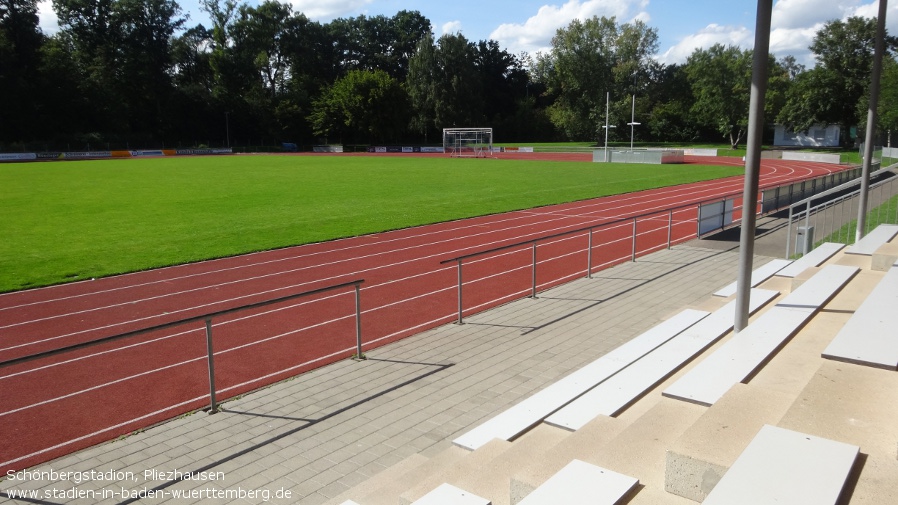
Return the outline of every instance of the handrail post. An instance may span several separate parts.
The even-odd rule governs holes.
[[[672,218],[673,210],[670,210],[669,214],[668,229],[668,234],[667,249],[669,250],[671,249],[672,237]]]
[[[787,222],[787,233],[786,248],[786,252],[785,259],[788,259],[790,256],[791,232],[792,221],[793,215],[793,207],[790,202],[789,210],[789,214]]]
[[[701,231],[702,217],[701,212],[702,208],[702,204],[698,202],[696,210],[696,237],[701,237]]]
[[[537,288],[536,286],[537,278],[536,280],[537,258],[537,243],[535,240],[532,245],[532,288],[531,299],[537,299],[536,292]]]
[[[812,199],[808,199],[805,220],[805,229],[807,230],[810,225],[810,219],[811,207]]]
[[[458,307],[458,315],[457,324],[463,324],[463,314],[462,287],[463,283],[462,278],[462,259],[457,259],[457,267],[458,287],[457,291]]]
[[[720,230],[723,230],[725,226],[724,222],[726,213],[726,197],[721,202],[720,226]],[[746,208],[746,204],[743,199],[743,214]],[[735,199],[734,201],[734,211],[735,209]]]
[[[589,279],[591,278],[592,256],[593,234],[593,228],[590,228],[588,235],[587,263],[587,273],[586,278]]]
[[[361,316],[360,299],[360,284],[356,283],[355,286],[355,299],[356,321],[357,352],[356,359],[365,359],[362,352]]]
[[[636,242],[637,234],[637,218],[634,217],[633,222],[633,229],[632,250],[632,254],[631,261],[634,262],[636,261],[636,256],[637,246]]]
[[[210,317],[205,320],[206,331],[207,349],[208,366],[210,389],[210,408],[209,413],[210,415],[216,413],[218,409],[216,398],[214,362],[214,358],[212,336],[212,321]]]

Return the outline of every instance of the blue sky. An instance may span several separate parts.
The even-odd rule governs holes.
[[[326,22],[338,17],[370,16],[380,14],[391,16],[401,10],[417,10],[429,19],[437,36],[449,32],[460,32],[471,40],[495,39],[510,52],[518,54],[524,51],[531,53],[547,49],[556,30],[567,25],[575,18],[585,19],[594,16],[615,16],[621,23],[640,19],[659,31],[660,43],[657,59],[664,63],[682,63],[694,49],[719,43],[736,45],[747,48],[753,46],[756,2],[742,0],[471,0],[279,0],[291,3],[294,9],[315,20]],[[807,48],[816,32],[826,21],[846,18],[853,15],[876,16],[877,0],[779,0],[774,2],[774,9],[771,51],[779,57],[791,54],[807,65],[814,64]],[[198,7],[198,0],[178,0],[183,10],[190,15],[189,26],[201,23],[208,25],[208,19]],[[41,2],[41,24],[46,33],[54,31],[55,21],[49,0]],[[891,2],[888,17],[890,33],[898,33],[898,2]],[[243,0],[247,3],[257,4],[259,0]]]

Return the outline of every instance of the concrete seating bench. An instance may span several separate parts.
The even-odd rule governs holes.
[[[708,406],[712,405],[733,385],[747,380],[776,352],[782,347],[789,338],[858,272],[859,268],[840,265],[830,265],[825,267],[794,291],[705,359],[661,393],[665,396]]]
[[[791,264],[792,260],[779,259],[775,259],[754,270],[751,277],[751,286],[755,287],[776,274],[781,270]],[[736,294],[738,281],[735,281],[714,293],[715,296],[728,297]]]
[[[765,425],[713,489],[702,503],[706,505],[754,505],[795,504],[833,505],[837,502],[859,452],[859,447],[772,426]]]
[[[898,241],[883,244],[878,248],[876,250],[872,256],[871,265],[871,270],[876,271],[888,271],[894,264],[898,263]]]
[[[599,415],[615,416],[653,387],[722,337],[733,328],[737,302],[733,300],[613,376],[547,418],[547,423],[569,430],[577,430]],[[750,299],[750,312],[754,312],[768,303],[780,293],[775,291],[752,289]]]
[[[898,233],[898,225],[879,225],[873,231],[869,233],[856,243],[848,248],[846,251],[847,254],[854,254],[872,256],[877,249],[884,244],[892,240]]]
[[[809,268],[816,267],[823,263],[833,256],[846,246],[843,244],[826,242],[811,251],[776,273],[776,276],[794,278]]]
[[[613,350],[595,361],[572,373],[457,438],[452,442],[456,445],[471,450],[475,450],[495,438],[511,440],[538,423],[557,410],[635,361],[639,359],[708,315],[710,312],[687,309]]]
[[[822,353],[823,358],[894,370],[898,369],[898,309],[898,266],[892,266]]]
[[[443,484],[432,491],[414,502],[412,505],[491,505],[491,501],[458,488],[449,484]]]
[[[618,473],[575,459],[518,503],[521,505],[613,505],[630,493],[638,483],[638,479]]]

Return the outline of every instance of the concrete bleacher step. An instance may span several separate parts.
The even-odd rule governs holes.
[[[687,309],[618,347],[595,361],[572,373],[453,440],[454,444],[473,451],[494,438],[512,440],[563,406],[622,369],[650,352],[709,314],[709,312]]]
[[[898,310],[898,266],[894,266],[887,272],[822,353],[823,358],[894,370],[898,370]]]
[[[412,505],[492,505],[490,500],[476,495],[470,492],[451,485],[444,483],[414,502]]]
[[[888,225],[884,224],[878,226],[872,231],[863,237],[862,239],[846,249],[846,254],[851,254],[867,256],[872,256],[880,246],[889,242],[898,235],[898,225]]]
[[[521,501],[519,505],[614,505],[631,493],[638,483],[638,479],[615,472],[575,459]]]
[[[663,488],[664,455],[667,447],[701,416],[705,409],[695,405],[671,400],[658,396],[657,402],[627,425],[617,418],[599,417],[547,453],[539,463],[530,465],[513,477],[511,484],[511,504],[516,504],[575,458],[612,471],[637,478],[641,485]],[[579,438],[584,433],[591,433],[592,444],[585,438]],[[604,436],[599,433],[604,427],[610,432]],[[576,445],[569,442],[582,442]],[[609,433],[619,430],[617,434]]]
[[[424,477],[440,471],[451,466],[469,454],[469,452],[457,447],[452,446],[430,458],[417,455],[413,455],[402,462],[374,476],[370,479],[356,486],[338,497],[349,498],[355,500],[361,505],[396,505],[400,494]],[[496,450],[509,446],[508,442],[501,443],[496,440]]]
[[[817,267],[824,263],[846,247],[844,244],[827,242],[822,244],[784,268],[777,272],[775,276],[794,278],[809,268]]]
[[[668,447],[705,413],[706,409],[703,407],[658,396],[658,402],[599,450],[590,462],[597,465],[620,473],[638,478],[641,484],[661,488],[664,482],[665,455]]]
[[[733,337],[663,392],[665,396],[708,406],[713,404],[734,384],[749,380],[798,330],[848,283],[858,272],[858,268],[839,265],[828,265]]]
[[[794,403],[795,396],[764,387],[739,383],[729,390],[677,439],[670,445],[665,458],[665,478],[664,489],[668,492],[700,503],[714,487],[763,425],[777,423]]]
[[[512,447],[486,462],[473,457],[476,451],[460,462],[457,468],[450,469],[435,477],[449,483],[490,499],[494,505],[509,505],[510,501],[509,491],[511,477],[528,464],[541,461],[544,454],[570,436],[569,432],[553,428],[547,425],[540,425],[526,433],[520,438],[513,442]],[[403,493],[403,498],[413,496],[413,489],[408,493]]]
[[[639,489],[632,497],[624,503],[627,505],[695,505],[694,501],[666,492],[662,489],[653,487],[644,487]]]
[[[598,415],[615,416],[647,392],[733,329],[737,302],[733,300],[724,306],[600,384],[546,419],[547,423],[569,430],[577,430]],[[752,314],[780,294],[776,291],[752,289],[748,311]]]
[[[477,472],[481,468],[488,466],[498,459],[502,458],[505,452],[518,448],[514,454],[520,454],[521,447],[527,450],[527,443],[514,443],[499,439],[494,439],[473,452],[469,452],[457,447],[453,448],[467,452],[464,456],[454,461],[450,464],[427,472],[418,473],[413,481],[403,480],[404,487],[400,492],[393,495],[391,503],[395,504],[408,505],[414,502],[441,483],[449,483],[457,486],[473,472]]]
[[[895,265],[898,264],[898,240],[893,239],[893,241],[882,245],[873,253],[871,260],[871,269],[875,271],[887,271]]]
[[[793,262],[791,260],[779,259],[775,259],[759,267],[752,272],[751,279],[751,287],[756,287],[788,266]],[[737,293],[737,281],[734,282],[716,291],[713,295],[726,298]]]
[[[572,460],[577,459],[592,463],[595,456],[601,448],[623,431],[629,425],[623,420],[601,416],[590,422],[578,431],[572,433],[565,430],[547,425],[540,426],[549,429],[569,435],[553,447],[545,451],[538,460],[527,462],[524,467],[514,472],[510,480],[510,503],[514,505],[518,503]]]
[[[894,503],[898,492],[898,455],[895,450],[898,445],[898,403],[895,399],[898,388],[898,373],[871,367],[849,366],[836,361],[820,360],[820,366],[777,425],[782,427],[859,446],[865,460],[859,471],[851,493],[851,503]]]
[[[859,453],[857,446],[765,424],[702,503],[706,505],[771,505],[784,503],[795,504],[834,505],[838,500]]]

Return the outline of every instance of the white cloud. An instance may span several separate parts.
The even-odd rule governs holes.
[[[774,6],[771,20],[773,29],[805,29],[810,26],[817,25],[833,19],[839,19],[843,16],[844,8],[838,2],[828,1],[822,2],[818,0],[779,0]]]
[[[502,24],[491,33],[489,38],[497,41],[511,53],[546,51],[551,47],[551,40],[559,28],[567,27],[574,19],[585,20],[595,16],[616,17],[620,23],[639,19],[647,22],[649,17],[645,10],[649,0],[570,0],[563,5],[543,5],[537,13],[522,24]]]
[[[731,45],[746,48],[752,47],[754,42],[753,31],[741,26],[727,26],[712,24],[694,34],[686,37],[657,58],[663,64],[683,64],[696,49],[707,49],[716,44]]]
[[[809,48],[817,32],[822,28],[824,23],[819,23],[809,27],[799,28],[776,28],[771,31],[770,46],[770,52],[778,58],[780,58],[790,55],[795,57],[798,62],[810,67],[814,65],[814,60]]]
[[[454,34],[462,31],[462,25],[461,21],[451,21],[443,24],[441,34],[445,35],[446,34]]]
[[[39,25],[44,34],[51,35],[59,31],[58,19],[52,5],[52,0],[44,0],[39,2],[37,6],[39,19]]]
[[[357,12],[372,2],[374,0],[291,0],[294,11],[301,12],[311,19],[319,21],[329,21],[338,17],[349,15]]]
[[[856,0],[821,1],[817,0],[778,0],[774,5],[771,24],[770,52],[779,58],[792,55],[800,62],[811,68],[815,63],[809,48],[816,34],[826,22],[839,19],[844,20],[851,16],[874,17],[878,14],[878,0],[866,3]],[[748,50],[754,46],[754,27],[734,26],[724,26],[712,24],[696,33],[686,37],[658,57],[659,61],[666,64],[684,63],[690,54],[697,48],[707,49],[716,43],[738,46]],[[887,19],[890,33],[898,33],[898,5],[890,5]]]
[[[878,16],[879,6],[879,1],[874,2],[857,6],[851,9],[846,12],[844,18],[855,16],[859,16],[869,18],[874,18]],[[893,1],[887,7],[886,23],[888,32],[893,35],[898,33],[898,4]]]

